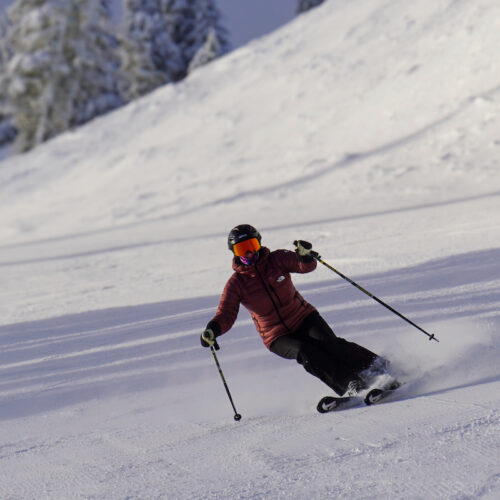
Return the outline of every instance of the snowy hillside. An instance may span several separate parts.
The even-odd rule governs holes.
[[[354,2],[331,0],[274,33],[235,51],[174,86],[167,87],[25,154],[2,162],[0,170],[0,420],[0,498],[166,498],[170,499],[299,498],[497,498],[500,494],[500,365],[498,332],[500,325],[500,3],[495,0],[358,0]],[[232,331],[220,339],[220,360],[242,420],[236,423],[210,353],[199,346],[198,334],[213,314],[231,269],[226,233],[239,222],[257,225],[267,246],[289,248],[296,237],[311,240],[323,258],[440,338],[433,342],[323,267],[311,274],[294,278],[295,284],[333,326],[336,333],[388,356],[406,384],[399,399],[379,406],[326,415],[315,414],[315,402],[330,390],[295,364],[271,355],[262,344],[244,310]]]

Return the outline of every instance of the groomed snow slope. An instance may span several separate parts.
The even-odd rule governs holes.
[[[499,344],[500,302],[500,4],[494,0],[457,1],[331,0],[270,36],[257,41],[204,68],[179,85],[166,88],[26,154],[3,162],[0,168],[0,448],[0,498],[166,498],[170,499],[379,498],[498,498],[500,494]],[[315,414],[315,401],[330,391],[295,364],[271,355],[262,345],[245,310],[231,332],[221,339],[220,361],[243,421],[236,423],[210,353],[199,347],[198,335],[214,311],[231,266],[225,240],[229,228],[244,221],[258,226],[268,247],[289,247],[296,237],[310,240],[326,260],[441,339],[435,343],[321,266],[315,273],[295,278],[296,285],[334,327],[338,334],[388,356],[402,379],[407,381],[399,399],[379,406],[326,415]]]

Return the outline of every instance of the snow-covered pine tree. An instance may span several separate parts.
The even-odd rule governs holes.
[[[316,7],[324,2],[324,0],[299,0],[298,3],[297,7],[296,12],[297,15],[307,11],[315,7]]]
[[[13,141],[16,135],[16,131],[11,118],[11,111],[9,105],[6,89],[7,87],[7,66],[11,56],[11,53],[7,39],[8,30],[10,25],[9,20],[5,13],[0,13],[0,146],[2,146]]]
[[[110,0],[70,0],[76,3],[78,21],[70,39],[72,56],[71,61],[72,70],[78,82],[78,90],[73,96],[71,121],[70,126],[82,124],[123,104],[123,99],[120,93],[120,85],[121,75],[120,71],[119,44],[117,37],[112,34],[110,26]]]
[[[201,66],[206,64],[227,52],[230,47],[227,32],[220,23],[221,15],[215,4],[215,0],[198,0],[198,4],[196,20],[196,29],[192,47],[198,47],[195,53],[190,59],[188,67],[188,73]]]
[[[69,123],[69,104],[66,95],[70,90],[69,78],[70,68],[64,60],[62,44],[67,23],[66,19],[70,18],[72,13],[69,2],[66,6],[61,2],[45,0],[17,0],[9,11],[12,24],[8,38],[13,53],[8,63],[7,80],[7,96],[12,109],[18,132],[17,147],[20,151],[26,151],[38,143],[66,129]]]
[[[0,79],[4,78],[6,71],[6,67],[10,58],[12,53],[7,38],[10,25],[10,20],[5,12],[0,12]],[[0,93],[2,89],[0,85]]]
[[[184,65],[184,77],[188,72],[189,65],[199,50],[207,44],[207,39],[214,36],[209,33],[214,32],[218,45],[218,52],[217,57],[225,53],[230,49],[230,45],[226,29],[222,25],[220,12],[217,7],[215,0],[160,0],[162,9],[166,16],[168,29],[172,39],[180,49]]]
[[[114,53],[115,39],[104,30],[108,13],[106,0],[17,0],[9,11],[12,24],[8,38],[12,48],[12,56],[8,64],[7,93],[18,132],[16,143],[18,150],[25,151],[71,127],[85,122],[97,115],[116,107],[122,102],[118,93],[117,69],[118,60]]]
[[[213,28],[209,28],[211,29],[208,31],[205,43],[196,53],[190,62],[188,69],[188,74],[200,67],[207,64],[218,57],[221,52],[219,43],[215,32]]]
[[[149,92],[160,85],[179,79],[183,72],[183,63],[179,48],[172,40],[166,27],[166,19],[160,8],[159,0],[124,0],[125,25],[122,40],[122,66],[125,77],[123,93],[127,100],[133,99]]]

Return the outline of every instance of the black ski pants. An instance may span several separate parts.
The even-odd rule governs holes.
[[[364,347],[336,336],[330,327],[316,310],[305,318],[297,330],[277,338],[269,347],[272,352],[286,359],[294,359],[310,373],[321,380],[338,394],[343,395],[346,391],[350,381],[364,385],[359,373],[371,366],[378,356]]]

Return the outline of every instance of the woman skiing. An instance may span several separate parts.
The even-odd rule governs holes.
[[[234,272],[224,288],[217,312],[201,335],[201,343],[204,347],[217,346],[216,338],[230,330],[237,318],[240,303],[247,308],[264,343],[272,352],[286,359],[295,359],[307,371],[321,380],[339,395],[353,395],[368,386],[374,377],[387,371],[388,362],[362,346],[337,337],[316,309],[303,298],[293,284],[289,273],[308,273],[316,268],[317,262],[312,255],[312,245],[304,240],[295,241],[296,251],[280,250],[271,251],[261,245],[261,235],[252,225],[243,224],[231,229],[228,238],[228,247],[234,254],[232,267]]]

